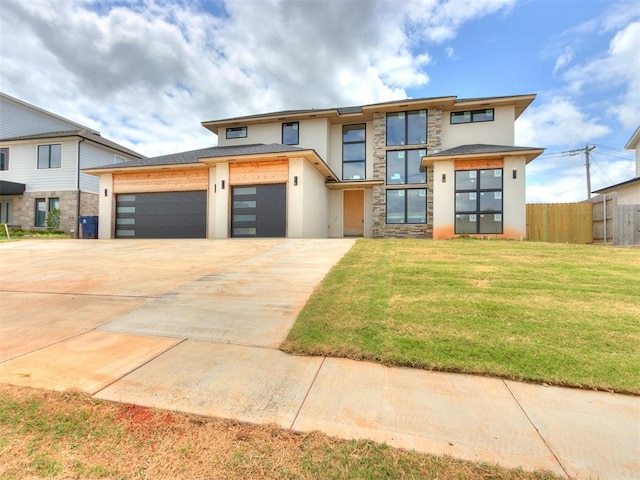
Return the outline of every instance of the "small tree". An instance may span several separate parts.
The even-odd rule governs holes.
[[[48,230],[59,230],[60,224],[60,220],[61,212],[59,208],[54,208],[47,214],[46,223]]]

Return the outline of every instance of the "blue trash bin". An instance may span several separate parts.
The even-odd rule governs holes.
[[[80,216],[79,220],[82,230],[82,239],[98,239],[98,216]]]

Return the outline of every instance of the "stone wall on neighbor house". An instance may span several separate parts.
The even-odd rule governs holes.
[[[76,236],[78,229],[78,190],[64,191],[54,191],[25,192],[22,196],[13,196],[13,217],[12,224],[16,225],[28,230],[36,229],[44,229],[47,227],[35,227],[36,211],[36,199],[45,199],[48,207],[49,199],[55,198],[59,198],[61,215],[60,220],[60,230],[72,234]],[[81,192],[80,209],[80,215],[98,215],[98,195],[93,193]]]
[[[398,189],[398,185],[386,186],[386,154],[388,150],[398,150],[422,148],[427,150],[427,153],[441,150],[442,116],[442,108],[436,108],[428,109],[427,130],[427,144],[396,147],[386,147],[386,115],[382,112],[375,113],[373,120],[374,151],[373,156],[373,178],[385,180],[385,185],[373,186],[373,237],[416,237],[431,238],[433,234],[433,167],[428,167],[427,172],[427,185],[403,185],[402,188],[419,188],[423,187],[427,189],[427,224],[386,224],[386,193],[388,189]]]

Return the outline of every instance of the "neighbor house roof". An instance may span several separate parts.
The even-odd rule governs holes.
[[[131,156],[138,158],[144,158],[144,156],[115,142],[111,141],[92,131],[85,129],[80,129],[74,130],[52,132],[48,132],[28,135],[4,138],[0,139],[0,142],[22,141],[44,139],[57,138],[74,137],[74,136],[82,138]]]
[[[497,155],[502,156],[525,156],[528,163],[545,151],[541,148],[482,144],[471,144],[459,146],[449,149],[429,154],[422,159],[422,165],[427,166],[438,160],[449,160],[475,158],[492,157]]]
[[[609,193],[623,187],[629,186],[637,183],[640,187],[640,177],[636,177],[629,180],[610,186],[591,192],[597,194]]]
[[[535,94],[494,97],[486,97],[459,99],[455,96],[449,96],[398,100],[359,106],[337,107],[321,109],[288,110],[214,120],[201,122],[204,127],[217,134],[219,128],[247,124],[257,124],[278,121],[293,121],[301,119],[324,118],[334,123],[344,122],[345,117],[358,117],[360,121],[371,120],[374,112],[379,111],[390,112],[438,107],[448,110],[478,109],[509,105],[513,105],[515,109],[515,119],[519,116],[535,98]]]
[[[638,144],[640,141],[640,126],[638,126],[634,133],[629,140],[625,146],[625,149],[635,149]]]

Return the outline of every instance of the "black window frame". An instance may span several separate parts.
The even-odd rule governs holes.
[[[287,145],[298,145],[299,143],[299,122],[283,122],[282,125],[282,144]],[[291,127],[295,134],[295,142],[289,142],[285,141],[285,128],[290,127]]]
[[[450,124],[455,125],[462,124],[475,123],[490,122],[495,120],[495,108],[489,108],[487,109],[468,110],[452,112],[450,114]],[[479,115],[485,115],[485,117],[490,110],[491,112],[491,118],[483,118]],[[462,118],[462,121],[454,121],[454,118]]]
[[[342,180],[366,180],[366,140],[367,136],[366,127],[366,123],[360,123],[356,124],[347,124],[342,126]],[[363,153],[362,158],[345,160],[345,145],[358,145],[361,144],[363,148]],[[362,177],[357,179],[351,178],[345,178],[345,164],[359,164],[362,164]],[[357,129],[363,131],[364,135],[362,140],[345,141],[345,130],[349,127],[362,127]],[[351,130],[356,130],[355,128]]]
[[[412,110],[399,112],[390,112],[386,114],[385,121],[386,131],[385,138],[386,146],[398,146],[421,145],[426,145],[428,141],[428,109],[420,109],[416,110]],[[389,117],[404,115],[404,143],[389,143]],[[424,141],[416,143],[409,143],[409,120],[414,114],[418,114],[418,118],[424,117]]]
[[[418,170],[420,174],[424,176],[424,181],[414,182],[410,182],[409,179],[410,178],[408,165],[409,161],[409,152],[418,152],[419,160],[428,153],[426,148],[422,148],[420,149],[390,150],[386,151],[385,165],[386,171],[386,185],[422,185],[427,183],[427,172]],[[389,155],[397,154],[402,152],[404,155],[404,172],[401,172],[402,178],[401,182],[394,182],[389,176],[391,170],[389,167]],[[411,174],[416,176],[416,173]]]
[[[387,189],[385,195],[385,223],[388,225],[415,225],[426,224],[428,220],[427,202],[428,192],[426,187],[421,188],[409,188]],[[408,213],[409,209],[409,191],[416,192],[424,191],[424,220],[416,222],[414,221],[408,221],[409,217]],[[403,221],[399,222],[389,222],[389,215],[388,207],[389,203],[389,194],[392,193],[404,192]]]
[[[474,234],[481,235],[502,234],[504,230],[504,170],[501,166],[500,168],[457,170],[455,173],[455,188],[454,211],[455,220],[454,231],[456,235]],[[494,193],[499,193],[500,206],[500,210],[490,209],[482,209],[481,204],[482,194],[489,194]],[[475,172],[477,181],[474,188],[466,187],[459,187],[459,178],[458,174],[463,172]],[[458,209],[458,194],[475,194],[475,199],[469,199],[475,201],[475,209]],[[493,222],[496,223],[496,215],[500,216],[500,226],[499,231],[491,230],[493,231],[483,230],[481,221],[484,215],[493,215]],[[500,183],[500,187],[490,186],[483,188],[482,181],[482,172],[494,172],[494,178],[498,178],[495,174],[499,170]],[[465,216],[466,214],[470,217],[467,225],[474,221],[475,227],[474,231],[469,231],[459,226],[459,216]],[[472,214],[476,220],[471,220]]]
[[[48,211],[47,208],[47,198],[35,198],[35,210],[34,227],[46,227],[46,219]],[[41,211],[45,212],[41,222],[39,222],[39,218],[38,213]],[[44,210],[41,210],[38,208],[39,204],[44,205]]]
[[[8,147],[1,147],[0,150],[0,171],[8,171],[9,169],[10,153],[10,148]]]
[[[248,127],[246,126],[239,126],[235,127],[226,127],[225,131],[226,139],[228,139],[247,138],[248,132]],[[230,135],[231,132],[234,132],[234,134]],[[236,136],[235,132],[239,133]]]
[[[42,144],[37,146],[37,169],[45,169],[62,168],[62,143],[53,143],[49,144]],[[59,146],[60,148],[59,150],[60,156],[58,165],[52,165],[52,146]],[[45,167],[44,164],[41,164],[41,152],[40,154],[42,148],[48,148],[47,162]]]

